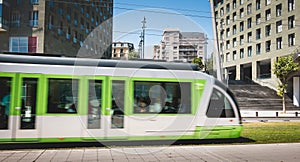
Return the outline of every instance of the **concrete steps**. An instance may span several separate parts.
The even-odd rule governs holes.
[[[282,109],[282,98],[277,95],[276,91],[273,90],[267,87],[262,86],[257,84],[249,83],[244,83],[240,81],[237,82],[229,84],[229,87],[232,91],[236,97],[240,108],[243,111],[250,111],[248,110],[255,111],[281,111]],[[300,110],[300,108],[296,107],[293,105],[293,101],[289,98],[287,96],[286,101],[286,105],[287,111],[295,111]]]

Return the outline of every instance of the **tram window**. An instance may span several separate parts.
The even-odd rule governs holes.
[[[124,90],[125,83],[126,82],[122,81],[114,80],[116,81],[112,81],[112,109],[111,124],[111,128],[124,128],[124,102],[125,88]]]
[[[35,129],[35,122],[36,106],[37,82],[38,82],[37,79],[33,78],[24,78],[23,81],[22,89],[21,108],[21,121],[20,128],[23,129]]]
[[[235,117],[234,112],[232,106],[228,100],[223,93],[222,93],[218,90],[217,89],[213,89],[213,92],[211,96],[209,106],[206,114],[208,117],[215,118],[230,118]]]
[[[9,116],[10,102],[11,80],[13,78],[7,77],[0,77],[0,111],[0,130],[7,129],[8,129],[8,120]]]
[[[78,94],[78,80],[74,79],[49,79],[48,82],[48,106],[47,113],[76,113]]]
[[[180,113],[184,114],[191,113],[191,83],[185,82],[153,82],[136,81],[134,84],[134,113],[152,113],[173,114]]]
[[[101,127],[101,100],[102,94],[101,96],[102,88],[102,81],[100,80],[89,80],[89,88],[88,107],[88,129],[100,129]]]

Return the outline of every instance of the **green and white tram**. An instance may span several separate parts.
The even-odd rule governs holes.
[[[29,142],[64,142],[125,140],[150,140],[234,138],[239,138],[242,128],[241,119],[238,106],[231,92],[221,83],[212,77],[198,71],[195,65],[180,63],[175,63],[135,61],[97,60],[93,59],[28,56],[0,54],[0,142],[24,141]]]

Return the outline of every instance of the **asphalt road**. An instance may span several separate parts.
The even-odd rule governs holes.
[[[122,162],[140,161],[148,162],[165,161],[205,161],[209,162],[226,161],[251,161],[255,162],[260,161],[280,162],[284,161],[291,162],[296,162],[300,161],[300,143],[291,143],[287,144],[268,144],[230,145],[220,145],[208,146],[204,145],[166,146],[151,146],[119,147],[82,148],[76,148],[44,149],[33,149],[11,150],[0,150],[0,161],[6,161],[10,162],[13,161],[30,162],[34,161],[39,162],[56,161],[61,162],[72,161],[118,161]]]

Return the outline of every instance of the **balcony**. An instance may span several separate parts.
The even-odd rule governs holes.
[[[198,51],[194,48],[180,48],[179,51],[187,52],[188,51],[193,52]]]

